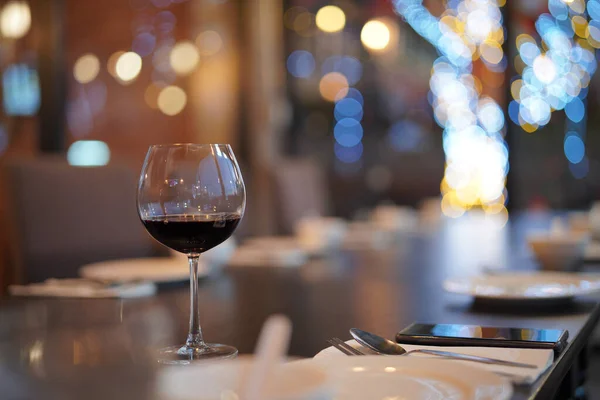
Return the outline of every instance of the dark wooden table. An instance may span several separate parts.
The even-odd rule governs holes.
[[[573,303],[541,308],[501,308],[473,303],[470,298],[445,293],[440,286],[447,277],[475,275],[490,267],[524,270],[536,268],[524,240],[526,231],[549,226],[550,215],[529,214],[514,217],[508,226],[500,231],[480,216],[444,222],[431,234],[403,238],[386,250],[363,250],[345,251],[327,259],[316,260],[299,269],[245,268],[226,271],[205,280],[201,286],[202,324],[206,339],[237,346],[242,354],[252,352],[262,323],[271,313],[284,313],[292,319],[294,328],[290,351],[292,355],[310,357],[326,346],[326,339],[336,336],[349,339],[348,328],[358,327],[392,338],[398,330],[415,321],[434,323],[459,323],[488,326],[553,328],[568,329],[570,334],[569,346],[533,387],[516,388],[515,399],[538,399],[567,398],[581,385],[585,364],[586,344],[600,315],[596,298],[579,299]],[[189,296],[186,286],[165,288],[157,297],[131,300],[7,299],[0,302],[0,399],[153,399],[157,365],[153,360],[153,349],[183,341],[186,333]]]

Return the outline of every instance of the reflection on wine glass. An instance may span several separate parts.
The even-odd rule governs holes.
[[[160,361],[166,363],[187,363],[198,360],[236,357],[237,349],[226,345],[205,343],[200,329],[198,301],[198,262],[200,254],[217,246],[230,237],[238,225],[244,213],[246,197],[244,183],[235,157],[229,145],[215,144],[200,145],[195,144],[152,145],[147,154],[139,180],[137,204],[139,216],[150,235],[167,247],[187,255],[190,267],[190,329],[185,345],[162,349]]]

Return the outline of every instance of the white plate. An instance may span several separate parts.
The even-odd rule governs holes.
[[[444,282],[444,289],[449,292],[474,296],[480,298],[499,300],[549,300],[566,299],[595,292],[600,290],[600,274],[584,274],[561,272],[544,272],[524,273],[516,272],[465,278],[449,279]]]
[[[108,261],[89,264],[81,268],[79,273],[82,277],[111,282],[149,281],[159,283],[164,283],[184,281],[189,279],[189,266],[186,261],[179,258],[170,257],[172,258],[147,258],[125,259]],[[208,269],[200,258],[198,275],[201,277],[208,275]]]
[[[424,359],[404,357],[362,356],[360,357],[338,357],[321,360],[314,359],[313,362],[329,372],[336,400],[371,400],[394,399],[420,400],[507,400],[512,394],[512,385],[504,378],[480,368],[451,364],[446,360]]]

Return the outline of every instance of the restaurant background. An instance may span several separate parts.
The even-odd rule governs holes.
[[[574,209],[588,207],[598,194],[597,116],[591,111],[597,108],[596,48],[600,42],[596,9],[580,0],[508,2],[427,0],[419,10],[411,1],[358,1],[108,0],[101,2],[67,0],[3,1],[0,16],[3,109],[0,130],[0,162],[54,155],[78,166],[124,164],[138,175],[148,145],[168,142],[231,143],[241,164],[250,195],[242,235],[288,232],[294,220],[307,213],[360,218],[366,209],[385,202],[420,207],[426,199],[437,198],[443,214],[454,219],[475,208],[505,223],[510,213],[526,209]],[[546,36],[550,28],[534,24],[541,14],[550,12],[547,17],[574,35],[577,46],[565,50]],[[12,281],[11,237],[1,229],[2,288]],[[300,197],[293,186],[294,173],[311,183]],[[5,204],[0,210],[1,226],[7,226],[10,206]],[[436,29],[426,24],[428,12],[442,19]],[[560,59],[562,50],[570,52],[567,61]]]

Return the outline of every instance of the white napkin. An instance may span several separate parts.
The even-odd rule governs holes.
[[[552,364],[554,357],[553,350],[547,349],[530,349],[508,348],[478,347],[458,347],[424,346],[402,344],[402,347],[409,351],[417,349],[426,349],[447,351],[470,355],[493,358],[536,365],[536,369],[513,367],[491,364],[475,363],[470,361],[466,361],[447,359],[448,362],[456,363],[456,365],[464,364],[472,366],[477,365],[477,367],[505,376],[516,384],[524,385],[531,384],[536,381],[543,372]],[[315,355],[314,360],[324,365],[333,357],[347,357],[342,353],[333,347],[328,347]],[[349,340],[346,343],[354,347],[367,354],[375,354],[374,352],[360,345],[354,340]],[[418,357],[441,358],[443,357],[416,353],[408,355],[408,357]]]
[[[114,284],[105,284],[101,282],[85,279],[49,279],[41,283],[36,283],[25,285],[9,285],[9,293],[14,296],[64,297],[79,298],[129,298],[151,296],[156,293],[156,285],[150,282]]]

